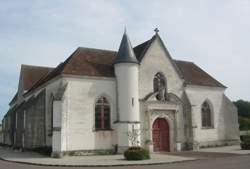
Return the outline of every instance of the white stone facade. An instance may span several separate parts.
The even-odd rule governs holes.
[[[140,121],[142,133],[140,141],[140,144],[146,147],[146,140],[152,140],[152,125],[155,119],[160,118],[165,118],[169,124],[170,128],[170,151],[175,151],[179,142],[184,150],[186,142],[197,143],[201,145],[216,144],[220,144],[228,140],[226,126],[233,125],[226,123],[224,117],[227,112],[223,111],[224,88],[188,85],[184,87],[183,82],[170,59],[171,59],[162,46],[159,41],[155,41],[150,48],[139,65],[139,89],[131,83],[137,81],[137,77],[130,79],[129,78],[137,74],[136,69],[137,66],[132,68],[132,72],[128,71],[126,65],[117,69],[117,79],[113,78],[103,78],[77,77],[73,76],[64,78],[67,83],[67,89],[63,100],[64,108],[62,122],[63,124],[62,128],[63,133],[60,139],[65,140],[65,147],[60,150],[63,151],[90,150],[112,149],[114,145],[123,146],[129,146],[127,137],[125,133],[131,129],[131,125],[114,123],[117,121]],[[158,72],[163,73],[167,80],[167,84],[168,92],[176,96],[176,98],[181,98],[185,91],[191,104],[191,122],[183,114],[183,107],[181,101],[174,101],[165,103],[159,102],[153,97],[145,101],[144,99],[146,95],[153,91],[153,77]],[[101,96],[106,96],[111,104],[111,122],[113,131],[95,131],[94,124],[94,116],[95,112],[94,107],[96,99]],[[201,128],[201,105],[207,99],[212,104],[213,118],[212,116],[213,128]],[[139,95],[140,105],[140,116],[133,114],[129,115],[129,112],[137,112],[125,106],[130,104],[130,94],[135,94],[135,99],[137,91]],[[237,120],[234,120],[234,133],[229,134],[234,140],[238,140]],[[192,138],[187,138],[188,133],[185,133],[185,123],[191,123]],[[117,81],[121,81],[121,86],[117,88]],[[131,93],[122,89],[127,87]],[[120,109],[120,113],[118,116],[118,109]],[[118,105],[117,100],[121,102]]]
[[[51,146],[54,154],[74,151],[86,151],[113,150],[118,148],[118,151],[122,151],[126,148],[133,145],[127,134],[134,129],[140,133],[136,141],[137,145],[141,145],[154,151],[151,144],[154,138],[153,124],[158,119],[165,119],[168,125],[168,151],[184,150],[201,146],[222,144],[227,143],[237,143],[239,139],[238,118],[236,109],[231,102],[224,94],[225,88],[186,84],[183,78],[160,38],[157,38],[151,43],[139,64],[135,63],[119,63],[114,65],[114,77],[109,77],[74,75],[64,74],[50,80],[25,97],[20,96],[21,100],[28,100],[38,94],[42,91],[46,90],[45,103],[45,146]],[[95,107],[97,100],[101,97],[105,97],[110,105],[110,129],[106,130],[96,130],[95,125]],[[157,100],[154,89],[154,78],[157,73],[161,73],[165,77],[167,97],[169,99],[162,101]],[[201,106],[206,100],[211,107],[212,112],[211,114],[212,126],[208,128],[202,127]]]

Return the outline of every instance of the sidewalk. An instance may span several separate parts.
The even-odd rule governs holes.
[[[204,148],[197,151],[200,152],[207,152],[222,153],[227,153],[236,154],[243,155],[250,154],[250,150],[241,150],[241,149],[240,145],[235,145],[231,146],[218,147],[212,148]]]
[[[43,156],[39,154],[32,152],[19,152],[4,148],[0,147],[0,158],[4,160],[9,161],[24,163],[40,165],[61,166],[116,166],[143,165],[161,164],[177,162],[192,160],[195,160],[195,158],[185,157],[163,154],[151,154],[151,159],[149,160],[135,161],[130,161],[124,160],[124,159],[123,155],[113,155],[91,156],[66,156],[60,159],[57,159]]]
[[[151,154],[151,160],[133,161],[128,161],[124,159],[123,155],[116,155],[82,156],[66,156],[60,159],[52,158],[44,156],[34,152],[20,152],[9,149],[4,147],[0,147],[0,158],[4,160],[9,161],[30,164],[40,165],[59,166],[120,166],[143,165],[162,164],[194,160],[201,159],[205,159],[215,157],[226,157],[231,154],[239,155],[250,154],[250,150],[241,150],[239,146],[224,146],[226,147],[207,148],[201,149],[198,151],[174,152],[166,154],[156,154],[158,153]]]

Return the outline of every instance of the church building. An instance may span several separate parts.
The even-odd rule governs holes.
[[[115,151],[122,152],[130,146],[143,146],[153,152],[177,151],[195,149],[204,146],[213,146],[239,143],[239,131],[237,109],[224,93],[227,87],[218,81],[192,62],[173,59],[164,44],[157,30],[152,38],[138,45],[133,47],[126,32],[123,35],[118,52],[114,51],[81,47],[77,48],[66,60],[54,68],[28,65],[22,65],[19,78],[18,91],[9,104],[10,108],[2,120],[3,128],[3,143],[15,147],[29,149],[41,147],[52,147],[52,155],[76,152],[93,153],[103,151]]]

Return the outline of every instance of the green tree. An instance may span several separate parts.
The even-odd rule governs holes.
[[[237,107],[238,111],[239,118],[240,130],[250,130],[250,103],[249,101],[239,100],[235,102],[234,103],[236,107]]]
[[[238,112],[239,116],[244,117],[249,117],[250,119],[250,103],[249,101],[239,100],[235,102],[234,103],[238,109]]]

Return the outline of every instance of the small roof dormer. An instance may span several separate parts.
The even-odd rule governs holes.
[[[122,38],[118,52],[116,58],[114,62],[114,64],[121,63],[134,63],[139,64],[139,62],[136,57],[132,46],[128,36],[126,32],[127,31],[125,31]]]

